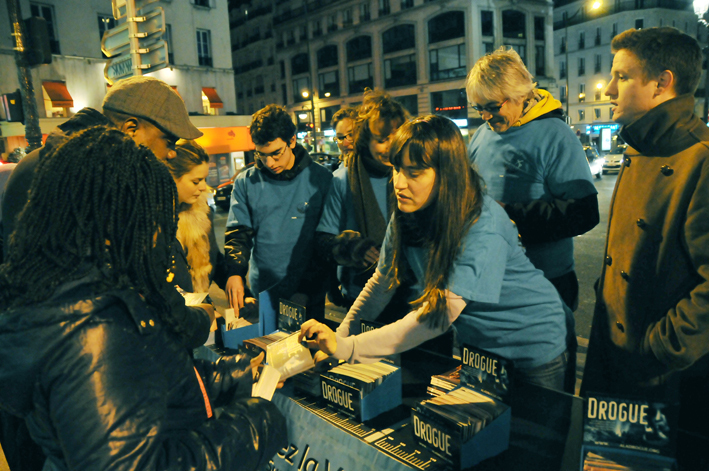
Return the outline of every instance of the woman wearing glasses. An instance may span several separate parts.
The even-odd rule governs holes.
[[[379,258],[379,249],[383,240],[390,214],[389,207],[390,197],[393,193],[390,182],[392,168],[387,158],[391,139],[395,132],[409,117],[402,105],[382,90],[365,91],[363,103],[358,109],[354,129],[354,151],[346,157],[344,166],[335,172],[318,228],[318,246],[322,256],[338,265],[338,277],[342,298],[332,300],[348,306],[352,304],[372,273]]]
[[[482,182],[468,161],[462,136],[456,125],[446,117],[431,115],[404,124],[393,139],[391,152],[396,208],[388,226],[378,267],[334,334],[327,326],[309,320],[301,327],[301,336],[326,354],[352,362],[372,362],[389,355],[405,351],[448,331],[455,324],[460,342],[490,351],[514,362],[518,376],[525,381],[561,391],[569,364],[565,341],[566,327],[563,305],[554,288],[530,262],[518,242],[518,234],[503,209],[490,198],[484,195]],[[394,290],[408,275],[413,278],[414,295],[407,315],[399,321],[365,333],[359,333],[359,318],[371,319],[379,314],[394,294]]]
[[[487,123],[479,128],[470,140],[468,151],[470,160],[486,183],[488,194],[498,202],[516,224],[529,259],[551,281],[570,310],[575,310],[578,304],[578,283],[574,269],[573,244],[572,237],[585,233],[597,225],[599,221],[597,194],[583,148],[579,140],[565,122],[561,103],[544,90],[536,89],[531,75],[516,52],[504,47],[479,59],[467,77],[466,89],[469,101]],[[568,320],[569,344],[573,363],[576,344],[573,315],[569,312]],[[568,379],[567,390],[572,391],[574,380],[573,375]]]

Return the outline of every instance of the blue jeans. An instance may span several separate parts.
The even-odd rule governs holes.
[[[567,349],[560,355],[547,363],[537,367],[524,369],[520,368],[516,368],[515,375],[517,379],[523,381],[547,388],[565,392],[565,382],[569,366],[569,353]]]

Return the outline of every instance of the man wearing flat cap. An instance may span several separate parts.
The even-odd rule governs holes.
[[[20,161],[7,182],[2,204],[5,259],[7,258],[10,236],[14,229],[16,221],[28,198],[28,192],[36,167],[44,156],[70,136],[90,127],[98,125],[113,126],[147,147],[160,159],[172,158],[176,156],[174,145],[178,139],[196,139],[203,134],[191,123],[182,98],[166,83],[153,77],[137,76],[119,81],[109,89],[103,101],[103,113],[91,108],[83,108],[70,119],[56,128],[49,134],[43,147],[33,151]],[[211,323],[209,316],[201,309],[186,308],[182,297],[166,283],[166,288],[172,309],[183,314],[188,331],[193,333],[193,338],[188,341],[187,348],[196,348],[206,341]]]

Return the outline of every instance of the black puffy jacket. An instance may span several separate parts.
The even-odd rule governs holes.
[[[97,470],[249,470],[263,467],[287,441],[284,418],[272,403],[250,397],[251,381],[248,358],[241,356],[224,357],[215,363],[191,359],[185,349],[134,289],[95,294],[90,282],[74,282],[59,289],[51,299],[41,304],[0,312],[0,407],[14,415],[24,417],[33,438],[43,449],[48,458],[46,469]]]

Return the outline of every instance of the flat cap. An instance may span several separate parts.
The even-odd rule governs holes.
[[[118,81],[108,91],[103,101],[103,108],[146,119],[155,123],[164,131],[166,131],[179,138],[188,139],[195,139],[202,136],[202,132],[197,129],[191,122],[183,100],[167,83],[153,77],[145,76],[135,76]]]

